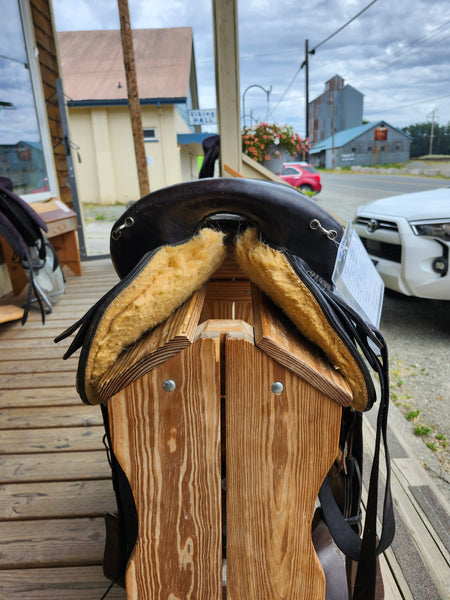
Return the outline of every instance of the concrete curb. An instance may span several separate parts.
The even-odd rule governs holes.
[[[448,164],[441,167],[437,166],[436,167],[426,166],[419,166],[400,168],[382,168],[358,166],[351,166],[349,170],[353,173],[388,174],[400,175],[404,174],[417,176],[442,177],[450,178],[450,168]],[[335,167],[332,172],[339,172],[343,170],[342,167]]]

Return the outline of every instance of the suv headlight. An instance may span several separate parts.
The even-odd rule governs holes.
[[[450,220],[448,219],[432,222],[411,222],[410,224],[415,234],[419,236],[423,236],[427,237],[436,238],[446,242],[450,242]]]

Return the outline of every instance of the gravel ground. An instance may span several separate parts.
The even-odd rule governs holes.
[[[408,444],[413,447],[414,454],[436,479],[445,495],[450,496],[450,427],[449,411],[450,389],[450,302],[429,300],[404,296],[386,289],[380,328],[388,344],[390,359],[391,391],[392,401],[404,417],[402,432],[408,438]],[[335,183],[346,183],[346,174],[341,174],[342,181],[329,181],[323,176],[324,194],[318,196],[318,203],[345,220],[351,219],[360,201],[350,193],[350,188],[343,188]],[[370,188],[368,192],[373,195],[367,201],[389,194],[382,194],[370,176],[361,175],[361,196],[365,195],[366,187]],[[449,180],[431,179],[442,187],[450,184]],[[423,178],[417,178],[418,185],[423,185]],[[399,183],[406,181],[399,176]]]
[[[437,476],[450,482],[450,450],[447,445],[450,441],[450,424],[448,406],[450,395],[450,316],[449,303],[444,301],[435,301],[409,297],[386,291],[380,328],[387,341],[390,357],[391,397],[396,406],[404,415],[409,429],[422,443],[422,450],[416,445],[420,455],[419,459],[427,465]],[[436,463],[437,458],[441,468]]]

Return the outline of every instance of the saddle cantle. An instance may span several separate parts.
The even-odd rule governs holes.
[[[362,543],[358,534],[359,496],[347,520],[343,519],[331,492],[330,477],[325,483],[321,492],[322,508],[330,531],[338,544],[349,557],[360,562],[353,599],[368,597],[363,590],[375,588],[375,556],[390,544],[394,530],[389,483],[389,457],[386,441],[387,417],[389,394],[386,345],[380,333],[342,300],[336,292],[332,277],[343,229],[339,222],[316,203],[288,186],[255,180],[214,178],[176,185],[152,193],[133,204],[113,226],[110,243],[112,261],[121,280],[76,323],[57,338],[56,342],[79,330],[64,357],[66,358],[81,347],[77,376],[77,388],[83,402],[97,404],[108,400],[98,392],[102,376],[116,362],[123,350],[133,344],[146,332],[164,321],[212,276],[223,261],[228,247],[234,247],[236,260],[249,279],[278,305],[302,334],[321,349],[346,379],[352,391],[351,411],[343,421],[354,427],[354,418],[349,415],[370,409],[376,399],[376,387],[372,380],[371,369],[378,375],[380,383],[380,405],[374,463],[372,471],[365,531]],[[377,494],[380,445],[384,443],[387,473],[381,542],[376,542]],[[345,444],[347,432],[343,431],[341,438]]]

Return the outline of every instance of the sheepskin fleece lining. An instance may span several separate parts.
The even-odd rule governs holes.
[[[238,238],[236,245],[236,257],[241,267],[251,280],[273,300],[288,316],[302,334],[308,339],[319,346],[326,354],[332,363],[339,368],[346,379],[353,393],[352,407],[363,412],[367,407],[368,401],[366,384],[362,373],[350,352],[340,338],[329,324],[315,298],[295,272],[286,257],[280,252],[259,241],[255,229],[250,229]]]
[[[115,362],[122,350],[136,341],[146,332],[165,320],[173,312],[196,290],[200,288],[220,265],[225,257],[224,233],[205,228],[199,234],[183,244],[162,246],[151,257],[150,261],[134,280],[108,306],[101,319],[92,342],[86,364],[85,374],[86,394],[92,403],[100,402],[95,393],[96,384],[109,367]]]

